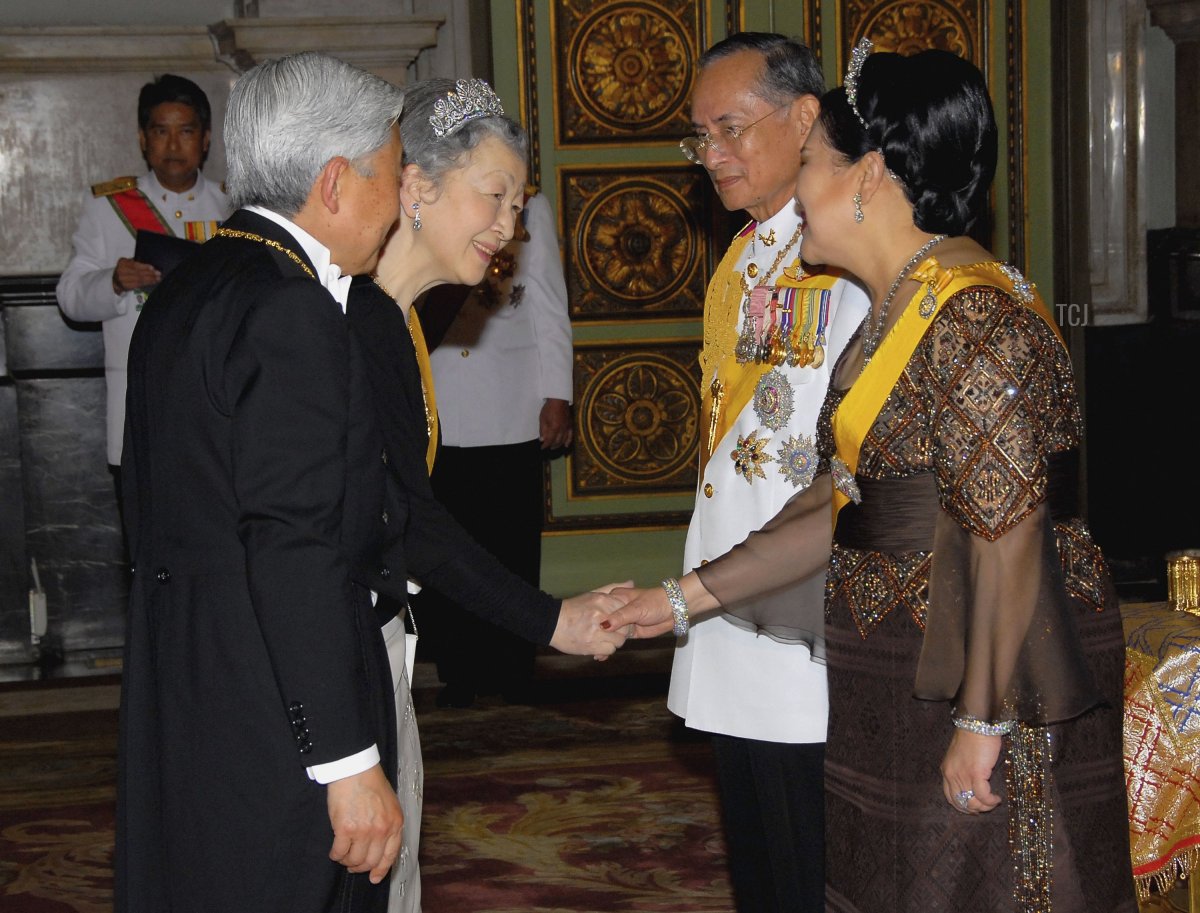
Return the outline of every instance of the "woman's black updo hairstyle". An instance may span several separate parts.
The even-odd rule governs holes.
[[[912,56],[875,52],[865,60],[857,85],[856,106],[866,124],[866,130],[853,111],[841,86],[822,96],[820,122],[832,149],[854,162],[871,150],[881,151],[887,166],[901,181],[914,210],[914,223],[921,231],[959,236],[968,233],[980,215],[995,171],[997,155],[997,128],[984,77],[972,63],[943,50],[928,50]]]

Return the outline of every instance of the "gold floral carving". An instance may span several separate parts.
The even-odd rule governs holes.
[[[570,462],[572,495],[628,494],[647,492],[691,491],[695,485],[698,435],[699,379],[696,364],[697,344],[667,343],[633,349],[615,345],[577,348],[576,355],[580,438]]]
[[[687,204],[669,192],[649,184],[632,183],[615,189],[594,207],[584,222],[584,242],[595,255],[589,262],[595,280],[607,293],[638,302],[660,300],[676,290],[695,257],[697,240],[689,230]]]
[[[565,237],[572,239],[572,249],[566,261],[571,316],[584,319],[623,316],[697,316],[702,309],[708,232],[703,227],[710,223],[712,208],[710,184],[699,169],[671,168],[564,170],[560,198],[564,203]]]
[[[845,32],[841,44],[843,48],[853,47],[861,37],[868,37],[874,42],[877,50],[910,55],[929,48],[938,48],[965,57],[983,68],[983,14],[981,0],[949,0],[938,2],[874,2],[869,0],[843,0],[843,21]]]
[[[629,2],[558,0],[554,8],[557,55],[556,89],[559,141],[564,144],[622,141],[635,134],[639,141],[676,138],[688,130],[687,104],[692,90],[700,17],[696,0],[637,0]]]

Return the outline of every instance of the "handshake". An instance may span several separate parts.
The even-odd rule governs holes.
[[[621,583],[613,583],[564,600],[550,646],[563,653],[579,655],[591,655],[598,661],[605,660],[619,649],[627,639],[652,637],[672,630],[675,624],[675,615],[665,590],[662,586],[642,589],[634,587],[632,580]],[[684,616],[693,618],[716,608],[717,604],[695,574],[688,574],[680,583],[685,605]]]

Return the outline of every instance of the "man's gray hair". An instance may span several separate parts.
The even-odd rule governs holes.
[[[427,178],[438,184],[446,172],[466,164],[467,155],[486,137],[495,136],[508,146],[523,161],[527,159],[529,144],[528,136],[523,128],[507,116],[483,116],[468,120],[449,134],[439,138],[435,133],[429,118],[434,114],[434,105],[455,89],[455,80],[441,78],[431,78],[409,85],[406,91],[405,110],[400,122],[405,164],[415,163]]]
[[[753,51],[763,55],[763,68],[757,94],[770,104],[778,106],[789,104],[804,95],[813,95],[820,99],[825,90],[823,76],[811,49],[797,41],[777,33],[743,32],[734,34],[715,44],[701,55],[699,63],[701,71],[716,60],[744,51]]]
[[[291,218],[302,209],[320,172],[331,159],[340,156],[348,159],[361,174],[371,176],[365,160],[391,141],[391,127],[397,122],[404,105],[404,91],[375,76],[328,55],[316,52],[305,52],[261,63],[241,76],[233,87],[224,122],[228,191],[236,207],[256,204]]]

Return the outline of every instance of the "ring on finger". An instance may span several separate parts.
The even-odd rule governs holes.
[[[968,806],[969,802],[975,795],[972,789],[966,789],[958,792],[955,797],[955,801],[959,807],[965,810]]]

